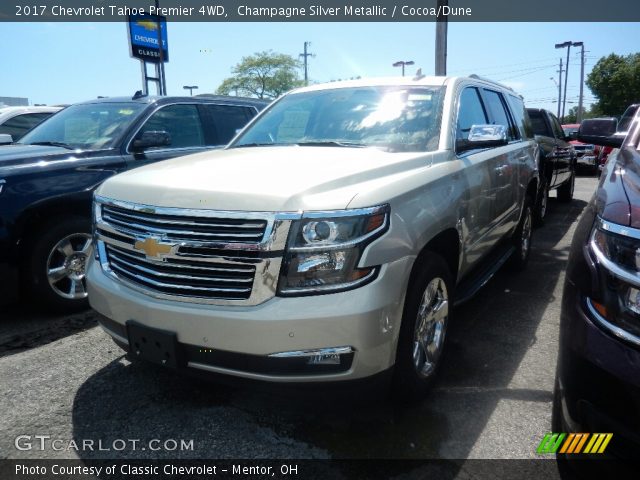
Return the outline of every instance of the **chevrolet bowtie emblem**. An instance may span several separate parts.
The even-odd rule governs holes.
[[[160,239],[152,237],[148,237],[143,241],[139,240],[135,242],[134,248],[137,250],[143,251],[147,257],[157,258],[161,258],[171,252],[173,245],[168,244],[160,243]]]

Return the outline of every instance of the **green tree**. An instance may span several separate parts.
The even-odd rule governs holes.
[[[586,83],[599,101],[592,107],[593,111],[605,116],[618,116],[622,114],[628,105],[640,101],[640,52],[624,56],[612,54],[606,57],[602,57],[595,65],[587,77]]]
[[[570,124],[577,123],[577,119],[578,107],[574,106],[574,107],[570,108],[567,115],[563,119],[563,124]],[[582,109],[582,119],[593,118],[601,115],[597,111],[592,108],[588,110],[584,107]]]
[[[218,94],[227,95],[233,92],[238,95],[251,96],[263,99],[271,99],[276,98],[287,91],[303,84],[298,75],[300,64],[296,59],[289,55],[277,53],[270,50],[256,53],[242,58],[240,62],[232,68],[232,76],[224,80],[217,90]]]

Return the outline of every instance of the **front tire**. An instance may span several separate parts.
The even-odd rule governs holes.
[[[407,292],[398,343],[394,376],[394,392],[399,400],[412,401],[422,399],[433,383],[441,363],[445,345],[447,327],[449,320],[452,303],[453,283],[452,276],[446,263],[439,255],[428,254],[417,268],[421,269],[412,276]]]
[[[83,310],[88,308],[85,274],[85,268],[92,252],[91,232],[90,221],[78,215],[53,219],[35,233],[33,242],[27,247],[27,253],[30,257],[22,268],[30,292],[41,307],[58,312],[71,312]]]

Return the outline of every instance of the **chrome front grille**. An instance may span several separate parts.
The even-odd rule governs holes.
[[[193,217],[188,218],[172,215],[152,213],[142,210],[134,211],[115,206],[104,205],[102,209],[102,219],[118,229],[134,235],[159,234],[168,239],[181,241],[226,242],[260,242],[264,235],[267,224],[266,220],[257,220],[251,221],[240,219],[227,218]]]
[[[264,302],[275,295],[282,257],[291,221],[300,214],[275,214],[260,212],[227,212],[199,209],[162,208],[117,201],[97,196],[94,208],[95,234],[100,264],[106,274],[135,290],[159,298],[198,303],[229,305],[254,305]]]
[[[106,249],[107,259],[111,268],[119,274],[131,281],[141,284],[158,291],[172,295],[195,296],[205,298],[229,298],[246,300],[250,297],[255,273],[255,266],[249,265],[240,267],[222,263],[203,263],[198,265],[182,262],[171,263],[146,259],[144,254],[140,254],[107,245]]]

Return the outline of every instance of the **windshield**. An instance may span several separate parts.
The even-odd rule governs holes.
[[[322,145],[352,147],[376,147],[391,151],[408,151],[423,152],[437,149],[440,132],[443,91],[442,87],[359,87],[315,91],[291,94],[278,101],[228,148],[235,148],[262,145]]]
[[[578,127],[562,127],[562,128],[564,132],[565,136],[571,136],[572,134],[576,134],[578,131]]]
[[[97,103],[93,104],[85,104],[73,105],[44,121],[21,139],[20,144],[49,144],[81,149],[106,149],[114,147],[115,143],[145,106],[144,104],[130,103]]]

